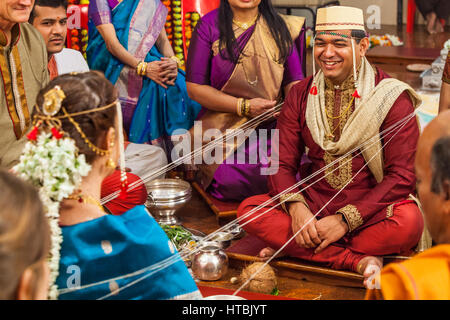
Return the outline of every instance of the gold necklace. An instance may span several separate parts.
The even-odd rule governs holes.
[[[333,119],[339,119],[339,121],[335,128],[329,133],[328,132],[327,137],[331,140],[335,138],[335,136],[334,134],[337,129],[338,128],[339,128],[342,121],[342,116],[346,114],[352,105],[355,98],[356,97],[352,97],[352,98],[350,101],[350,102],[346,108],[339,116],[335,117],[329,115],[327,110],[325,106],[325,111],[328,118]]]
[[[240,28],[244,30],[246,30],[250,28],[250,27],[254,25],[259,16],[259,14],[257,14],[251,21],[242,23],[234,19],[232,20],[234,24],[235,24]]]
[[[96,205],[102,212],[106,212],[105,211],[99,200],[89,195],[84,195],[80,193],[80,194],[71,195],[66,198],[70,200],[75,200],[79,202],[79,203]]]
[[[242,66],[246,80],[247,81],[249,85],[254,86],[256,86],[258,83],[258,75],[255,76],[255,80],[251,81],[252,80],[249,80],[246,69],[244,65],[244,61],[242,61]]]
[[[325,107],[325,111],[328,118],[333,119],[337,119],[341,118],[344,114],[346,114],[348,110],[349,110],[352,105],[355,98],[354,96],[353,96],[345,110],[338,116],[334,117],[335,116],[330,116],[328,113],[327,109]]]

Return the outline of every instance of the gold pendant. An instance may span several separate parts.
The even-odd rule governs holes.
[[[256,86],[258,83],[258,77],[256,76],[255,80],[251,81],[248,80],[247,82],[252,86]]]

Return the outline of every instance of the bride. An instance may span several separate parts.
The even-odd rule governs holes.
[[[60,76],[48,84],[39,94],[34,118],[35,126],[28,136],[30,140],[15,171],[20,175],[40,187],[40,194],[50,220],[52,235],[52,244],[50,265],[52,285],[50,291],[50,298],[69,299],[192,299],[201,297],[196,285],[180,256],[159,225],[143,206],[137,206],[119,216],[107,215],[100,203],[101,182],[113,172],[120,157],[121,133],[121,114],[115,87],[99,72],[89,72],[80,74]],[[169,266],[160,263],[170,261]],[[155,269],[148,266],[161,266]]]

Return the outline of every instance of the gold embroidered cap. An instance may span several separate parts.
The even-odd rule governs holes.
[[[363,11],[359,8],[343,6],[334,6],[330,7],[320,8],[317,11],[316,25],[315,31],[344,30],[360,30],[365,31],[364,24],[364,20]]]

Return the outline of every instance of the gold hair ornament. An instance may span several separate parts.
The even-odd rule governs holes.
[[[77,122],[72,118],[74,117],[107,109],[116,105],[117,101],[102,107],[69,114],[66,109],[62,107],[62,103],[66,96],[60,86],[56,86],[44,94],[43,110],[41,111],[38,105],[35,106],[38,112],[34,117],[34,127],[27,136],[28,140],[36,141],[39,128],[44,122],[48,128],[49,127],[54,138],[59,139],[64,136],[64,131],[60,128],[62,127],[61,120],[67,118],[74,126],[90,149],[100,156],[110,155],[110,151],[99,148],[88,139]],[[56,116],[56,114],[62,109],[64,115]]]

